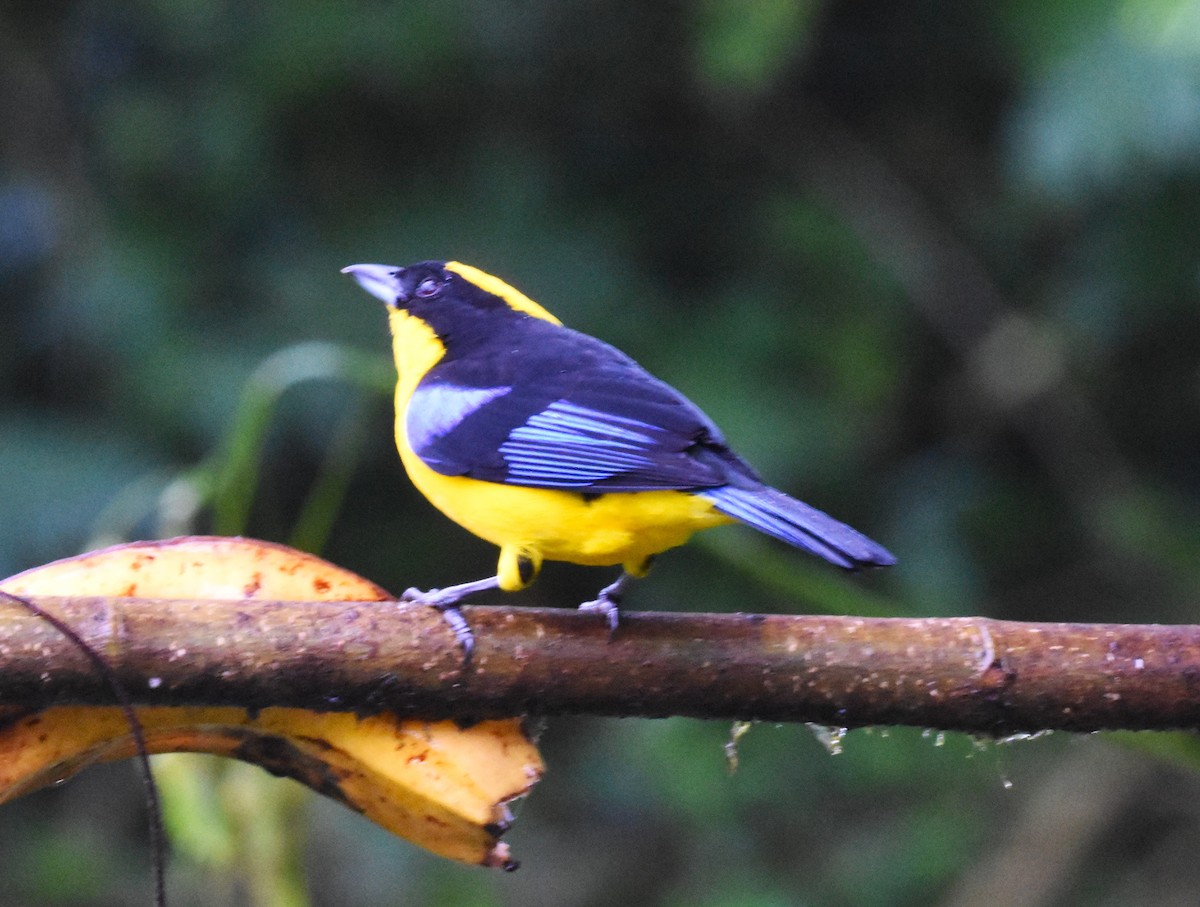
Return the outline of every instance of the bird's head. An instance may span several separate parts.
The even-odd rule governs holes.
[[[428,322],[450,316],[459,316],[508,309],[557,324],[559,320],[539,305],[500,279],[471,266],[456,262],[426,261],[405,267],[380,264],[355,264],[342,269],[342,273],[351,275],[365,290],[383,301],[392,309],[405,310]]]

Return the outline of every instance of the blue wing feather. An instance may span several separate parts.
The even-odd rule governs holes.
[[[640,470],[653,470],[656,464],[656,453],[661,459],[664,432],[655,426],[613,413],[587,409],[567,400],[557,400],[511,431],[498,450],[508,466],[510,481],[566,488],[584,488],[622,474],[635,474]]]

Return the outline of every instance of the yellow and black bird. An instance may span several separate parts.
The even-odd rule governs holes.
[[[715,423],[678,391],[654,377],[615,347],[563,326],[553,315],[502,280],[463,263],[427,261],[406,267],[363,263],[342,269],[387,305],[398,379],[395,394],[395,437],[402,461],[414,485],[447,516],[500,548],[497,576],[426,592],[409,590],[404,597],[450,610],[467,595],[490,589],[519,590],[532,583],[545,559],[595,566],[622,565],[621,577],[580,608],[601,613],[615,630],[621,593],[630,578],[644,576],[654,555],[684,543],[697,530],[739,521],[848,570],[895,563],[890,552],[854,529],[769,486],[729,447]]]

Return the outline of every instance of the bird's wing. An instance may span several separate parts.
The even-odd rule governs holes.
[[[752,479],[753,471],[728,450],[717,427],[682,394],[652,376],[618,350],[584,335],[558,328],[544,333],[517,356],[507,347],[501,355],[475,355],[438,364],[420,384],[407,407],[405,423],[410,445],[419,457],[436,472],[513,485],[600,492],[706,488],[725,484],[734,476]]]

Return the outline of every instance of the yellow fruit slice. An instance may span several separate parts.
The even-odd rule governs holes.
[[[359,812],[385,828],[437,854],[468,863],[511,868],[507,845],[497,840],[511,822],[508,802],[527,793],[540,777],[544,764],[518,719],[486,721],[464,729],[449,721],[399,720],[387,715],[360,718],[351,714],[268,707],[255,713],[231,707],[144,707],[137,710],[150,752],[208,752],[258,764],[275,774],[293,778]],[[297,601],[389,601],[392,597],[376,585],[319,558],[280,545],[241,538],[189,537],[120,545],[35,568],[0,582],[0,589],[19,595],[88,595],[156,598],[271,599]],[[116,707],[57,707],[33,714],[0,714],[0,803],[69,776],[91,763],[130,757],[135,752],[125,716]]]

